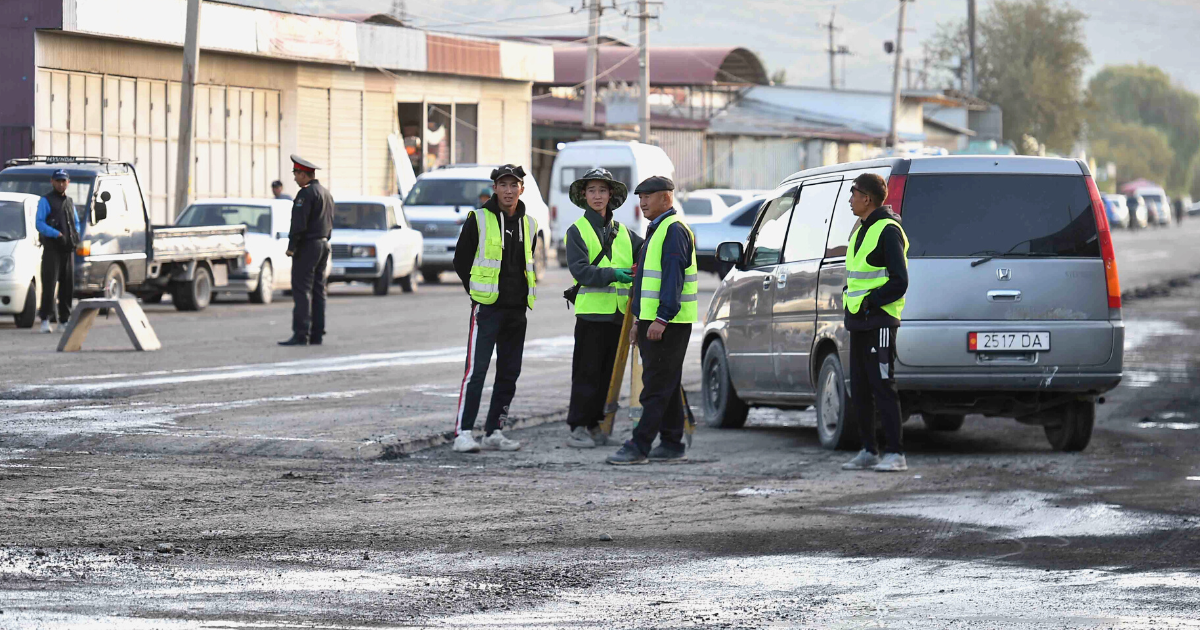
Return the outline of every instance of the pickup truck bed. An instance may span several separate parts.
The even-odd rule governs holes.
[[[202,259],[227,259],[244,257],[245,251],[245,237],[246,227],[242,224],[228,226],[201,226],[193,227],[153,226],[153,254],[152,261],[160,263],[186,261]]]

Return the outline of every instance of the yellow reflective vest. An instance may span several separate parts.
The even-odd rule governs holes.
[[[580,286],[575,303],[576,315],[608,315],[618,312],[625,313],[627,309],[631,284],[615,282],[605,287]],[[614,221],[617,228],[617,234],[612,243],[610,256],[603,256],[595,266],[602,268],[630,269],[634,264],[631,238],[626,227]],[[589,262],[596,259],[602,250],[602,243],[586,216],[581,216],[574,224],[587,248]]]
[[[905,262],[907,266],[908,239],[899,223],[892,219],[882,219],[873,223],[868,229],[860,247],[855,246],[861,225],[854,230],[850,237],[846,259],[847,282],[843,297],[843,304],[849,313],[856,314],[860,311],[863,301],[870,292],[886,284],[890,275],[885,267],[876,267],[867,263],[867,258],[877,247],[884,229],[891,224],[900,229],[904,244]],[[902,297],[891,304],[877,306],[893,317],[900,321],[906,299]]]
[[[495,303],[499,297],[499,283],[504,247],[504,217],[486,209],[481,208],[474,213],[479,232],[478,246],[471,270],[469,288],[472,299],[481,304],[489,305]],[[525,272],[528,288],[527,305],[532,310],[536,300],[536,277],[533,257],[529,243],[537,234],[537,224],[535,219],[525,214],[522,218],[522,229],[521,242],[525,260]]]
[[[698,323],[698,268],[695,249],[695,238],[690,229],[676,214],[663,220],[643,247],[647,248],[644,263],[645,268],[640,271],[642,278],[639,295],[639,320],[655,321],[660,301],[660,290],[662,282],[662,248],[668,229],[672,224],[679,223],[687,232],[692,244],[692,253],[690,263],[684,272],[684,282],[680,298],[681,304],[679,312],[669,323]]]

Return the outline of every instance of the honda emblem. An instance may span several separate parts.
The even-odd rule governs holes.
[[[999,268],[996,270],[996,274],[999,281],[1011,281],[1011,270],[1007,268]]]
[[[428,233],[435,233],[439,230],[436,224],[431,223],[424,226],[424,231]]]

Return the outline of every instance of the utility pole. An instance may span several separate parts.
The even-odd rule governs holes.
[[[970,55],[970,80],[969,87],[971,96],[976,96],[978,90],[976,56],[976,0],[968,0],[968,28]]]
[[[201,0],[187,0],[186,30],[182,69],[176,181],[175,180],[174,216],[179,216],[187,206],[189,196],[192,155],[195,91],[199,52],[198,36]]]
[[[820,27],[828,31],[829,45],[827,52],[829,55],[829,67],[830,87],[834,90],[838,89],[838,81],[836,77],[836,57],[842,54],[843,58],[843,74],[845,74],[845,60],[844,56],[851,54],[849,47],[842,45],[840,46],[836,44],[835,33],[844,29],[835,26],[836,16],[836,6],[834,6],[831,13],[831,17],[829,23],[817,23]],[[845,81],[844,75],[841,81],[843,89]]]
[[[900,76],[903,62],[902,57],[903,50],[902,41],[905,28],[906,9],[907,4],[913,0],[900,0],[897,38],[894,51],[895,59],[893,86],[893,97],[890,129],[888,138],[889,144],[894,150],[898,143],[898,128],[901,105],[901,95]]]
[[[601,5],[602,0],[584,0],[588,10],[588,45],[584,105],[584,118],[583,125],[585,130],[595,128],[596,90],[596,71],[598,47],[599,24],[602,10]]]
[[[650,87],[649,74],[649,46],[648,23],[651,16],[648,11],[648,0],[639,0],[639,37],[640,55],[639,59],[640,79],[639,125],[639,138],[642,143],[649,143],[650,135],[650,112],[648,96]]]

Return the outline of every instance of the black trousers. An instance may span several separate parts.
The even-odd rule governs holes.
[[[295,335],[306,339],[323,337],[325,333],[326,285],[326,272],[331,254],[331,248],[327,239],[311,239],[302,241],[293,255],[291,277],[294,306],[293,313],[293,331]]]
[[[455,430],[456,435],[463,431],[473,430],[478,412],[488,370],[494,351],[496,356],[496,373],[490,405],[484,428],[488,434],[502,428],[516,390],[516,383],[521,371],[527,322],[525,307],[499,307],[492,305],[472,304],[465,372],[460,391]]]
[[[878,454],[876,442],[876,414],[880,419],[886,440],[885,453],[903,453],[900,405],[894,378],[894,340],[899,327],[887,327],[878,329],[850,333],[850,367],[852,404],[864,450]]]
[[[660,436],[660,445],[678,452],[684,452],[683,437],[685,422],[681,389],[683,365],[692,330],[692,324],[668,324],[660,341],[650,341],[646,335],[651,321],[639,320],[638,325],[638,346],[642,363],[642,374],[643,388],[641,393],[642,417],[633,432],[632,441],[643,454],[649,454],[655,437]]]
[[[594,428],[603,420],[608,390],[617,353],[619,348],[622,325],[611,322],[595,322],[577,318],[574,334],[571,392],[567,423],[573,429],[577,427]]]
[[[42,286],[39,316],[42,321],[53,320],[57,295],[57,322],[66,322],[71,315],[74,283],[74,252],[55,243],[43,244],[43,251],[41,263],[41,276]]]

